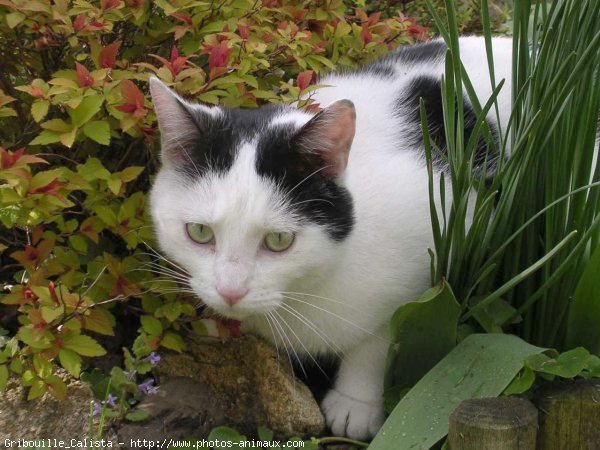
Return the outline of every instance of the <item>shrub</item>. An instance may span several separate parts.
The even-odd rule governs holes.
[[[152,251],[153,236],[145,210],[150,177],[157,169],[156,120],[147,92],[147,77],[153,73],[184,96],[200,101],[234,107],[254,107],[263,103],[292,102],[318,88],[313,84],[318,73],[335,68],[349,68],[383,54],[398,45],[425,38],[425,29],[399,14],[384,19],[377,13],[368,14],[360,9],[348,9],[342,1],[228,0],[207,3],[184,0],[104,0],[94,1],[0,0],[0,259],[0,280],[6,287],[0,298],[0,391],[11,373],[19,377],[32,399],[48,391],[58,397],[65,396],[65,383],[55,374],[56,362],[77,378],[86,366],[86,357],[102,356],[106,351],[97,335],[114,336],[117,320],[120,334],[133,335],[116,342],[134,346],[130,364],[138,364],[158,346],[181,351],[185,345],[178,332],[183,328],[204,329],[193,305],[162,276],[168,270]],[[310,97],[299,106],[314,109]],[[101,341],[111,345],[111,338]]]

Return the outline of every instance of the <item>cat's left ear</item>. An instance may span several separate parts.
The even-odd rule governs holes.
[[[356,113],[354,105],[350,100],[345,99],[334,102],[319,112],[306,124],[302,128],[297,136],[297,142],[301,149],[311,155],[317,155],[324,165],[323,174],[334,179],[340,178],[347,166],[348,158],[355,133],[356,123]]]

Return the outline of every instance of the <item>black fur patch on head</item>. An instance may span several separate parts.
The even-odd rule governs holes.
[[[292,125],[277,125],[266,130],[258,136],[256,168],[258,174],[271,180],[279,186],[283,194],[287,195],[295,211],[308,221],[324,226],[331,238],[337,241],[342,241],[351,233],[354,223],[353,202],[349,191],[324,174],[322,169],[324,165],[318,155],[308,153],[301,148],[297,138],[298,130]]]
[[[420,98],[424,100],[429,133],[431,141],[440,151],[432,151],[433,164],[439,169],[443,170],[447,169],[447,145],[444,125],[441,80],[429,76],[419,76],[412,79],[397,101],[397,114],[415,126],[411,126],[412,131],[407,135],[401,136],[404,141],[408,140],[411,146],[422,146],[423,140],[420,126],[421,122],[420,111]],[[474,163],[474,168],[481,168],[485,167],[487,172],[493,170],[498,154],[489,154],[490,150],[485,138],[481,135],[478,140],[475,150]],[[474,130],[478,118],[468,99],[463,98],[464,128],[465,146]],[[497,130],[494,124],[487,122],[492,134],[492,138],[497,141]]]
[[[264,128],[269,121],[283,108],[279,106],[267,106],[254,110],[221,108],[222,114],[214,117],[199,109],[181,104],[198,128],[199,134],[192,147],[186,149],[188,156],[177,169],[188,177],[195,178],[201,176],[208,170],[224,173],[231,169],[241,142],[252,140],[258,131]]]

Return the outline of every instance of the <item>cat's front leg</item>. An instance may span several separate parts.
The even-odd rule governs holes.
[[[385,419],[385,414],[383,404],[383,385],[386,355],[389,344],[384,338],[370,337],[348,352],[343,359],[333,388],[327,394],[321,404],[327,423],[334,435],[345,436],[355,439],[371,439],[378,431]]]

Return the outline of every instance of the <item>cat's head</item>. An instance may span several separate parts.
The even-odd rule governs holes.
[[[204,303],[220,314],[239,319],[275,308],[282,300],[282,292],[303,289],[303,283],[319,283],[335,265],[342,244],[353,230],[353,200],[342,184],[355,129],[355,112],[353,104],[346,100],[337,101],[314,115],[290,107],[273,106],[252,110],[231,109],[187,103],[154,77],[150,85],[161,134],[161,152],[162,166],[151,191],[151,209],[161,249],[190,275],[189,285]]]

